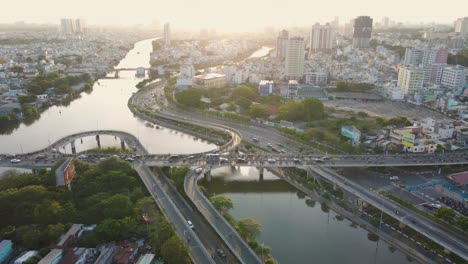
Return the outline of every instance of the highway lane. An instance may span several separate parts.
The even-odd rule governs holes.
[[[190,256],[195,263],[216,263],[211,256],[211,255],[205,248],[195,232],[189,227],[185,218],[178,209],[178,208],[164,189],[162,185],[157,182],[149,168],[139,161],[133,163],[136,170],[153,198],[170,223],[174,226],[176,232],[188,247]]]
[[[224,242],[204,219],[197,210],[193,210],[191,206],[189,205],[170,181],[159,169],[155,169],[154,176],[158,184],[162,186],[184,217],[192,222],[195,228],[193,230],[211,256],[213,256],[216,263],[239,263],[236,257],[224,243]],[[224,259],[216,253],[216,249],[222,248],[227,255]]]
[[[248,264],[261,263],[260,259],[247,243],[243,240],[237,232],[227,220],[214,208],[209,200],[198,190],[197,182],[203,173],[197,174],[192,171],[192,172],[187,175],[184,180],[184,189],[188,197],[190,198],[197,208],[216,231],[220,237],[224,240],[226,244],[242,263]]]

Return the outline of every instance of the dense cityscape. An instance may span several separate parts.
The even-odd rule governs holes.
[[[208,27],[178,23],[176,18],[162,22],[158,18],[147,24],[111,26],[97,22],[85,13],[46,22],[25,20],[0,23],[0,263],[66,264],[71,263],[270,263],[468,263],[468,126],[468,16],[453,16],[447,22],[412,21],[377,15],[334,15],[306,23],[278,24],[257,29],[223,30],[222,23]],[[206,22],[216,16],[206,13]]]

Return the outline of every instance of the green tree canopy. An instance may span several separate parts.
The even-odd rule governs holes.
[[[224,212],[231,210],[234,206],[232,200],[229,198],[223,195],[216,195],[209,198],[214,207],[218,210]]]
[[[236,224],[235,228],[244,239],[254,241],[261,231],[261,225],[257,223],[254,219],[250,219],[244,218],[237,221]]]

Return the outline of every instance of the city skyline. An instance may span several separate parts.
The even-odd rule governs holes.
[[[85,19],[89,25],[104,25],[131,26],[140,24],[161,26],[165,22],[171,22],[176,28],[192,30],[206,28],[229,32],[259,30],[269,26],[280,27],[309,26],[316,22],[325,23],[333,20],[336,15],[340,18],[340,24],[347,23],[352,18],[363,15],[367,15],[379,21],[384,17],[389,17],[393,20],[406,23],[435,22],[439,23],[452,24],[457,18],[467,16],[464,12],[468,7],[468,3],[461,0],[450,0],[445,4],[458,8],[448,9],[442,9],[430,6],[421,0],[408,2],[401,0],[393,1],[390,6],[384,8],[382,4],[367,0],[355,1],[351,4],[343,4],[336,0],[320,3],[320,12],[313,12],[317,4],[299,0],[289,1],[287,6],[278,1],[271,2],[264,0],[249,2],[243,0],[239,1],[226,12],[226,8],[218,2],[213,0],[205,0],[194,3],[177,0],[163,5],[148,0],[144,0],[135,5],[106,0],[98,2],[88,0],[84,0],[72,8],[63,1],[54,0],[34,1],[24,0],[3,4],[4,10],[10,10],[3,14],[0,23],[13,23],[19,21],[24,21],[30,23],[42,23],[57,24],[60,19],[66,17],[73,17]],[[40,10],[45,6],[49,6],[48,12],[35,12]],[[419,10],[416,17],[414,11]]]

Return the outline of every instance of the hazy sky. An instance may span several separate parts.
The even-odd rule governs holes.
[[[174,29],[179,28],[193,29],[206,28],[214,28],[218,30],[235,31],[260,29],[266,26],[285,27],[310,25],[316,21],[323,22],[330,21],[336,16],[340,16],[340,23],[347,22],[350,18],[360,15],[369,15],[379,22],[384,15],[399,21],[452,22],[456,17],[468,16],[468,0],[447,0],[443,1],[427,0],[291,0],[167,0],[137,0],[131,1],[113,0],[0,0],[0,23],[6,23],[18,21],[44,23],[58,23],[60,18],[64,17],[83,18],[90,24],[107,25],[111,24],[120,25],[151,24],[155,19],[161,23],[170,21]]]

